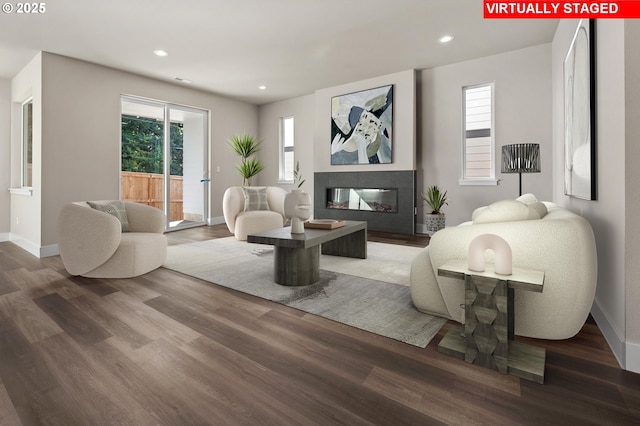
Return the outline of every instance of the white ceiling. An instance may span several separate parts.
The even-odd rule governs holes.
[[[174,77],[192,80],[191,87],[258,104],[309,94],[319,89],[410,69],[429,68],[551,42],[558,20],[483,20],[482,0],[103,0],[54,0],[45,2],[46,12],[38,15],[0,14],[0,78],[11,78],[39,51],[51,52],[175,83]],[[444,34],[454,34],[455,40],[445,46],[436,40]],[[152,55],[154,49],[165,49],[170,56],[163,58]],[[257,89],[261,84],[268,87],[263,91]]]

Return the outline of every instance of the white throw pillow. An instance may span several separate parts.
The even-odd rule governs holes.
[[[537,203],[538,199],[533,194],[529,193],[517,197],[516,200],[528,205],[529,204]]]
[[[540,219],[540,215],[536,210],[517,200],[503,200],[494,203],[488,206],[484,209],[478,212],[473,220],[474,224],[501,222]]]
[[[544,203],[538,201],[538,202],[528,204],[528,207],[536,211],[541,219],[548,213],[548,209]]]
[[[515,200],[522,202],[538,212],[541,219],[548,213],[546,206],[541,202],[532,194],[528,193],[521,196]]]

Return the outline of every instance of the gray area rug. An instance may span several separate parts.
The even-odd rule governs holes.
[[[297,287],[281,286],[273,282],[273,247],[242,242],[231,237],[169,247],[168,254],[164,267],[178,272],[318,315],[358,328],[420,347],[425,347],[445,323],[445,319],[421,313],[412,304],[408,282],[410,262],[421,248],[368,242],[368,259],[352,259],[321,255],[320,268],[320,281],[313,285]]]

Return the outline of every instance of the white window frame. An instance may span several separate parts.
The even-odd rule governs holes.
[[[295,121],[293,116],[280,117],[279,124],[279,183],[288,184],[294,184],[293,169],[295,166]],[[292,134],[293,142],[291,146],[285,146],[285,128],[287,120],[291,120],[293,129]],[[294,152],[294,160],[291,165],[291,170],[286,169],[285,155],[289,152]]]
[[[31,96],[21,104],[21,179],[20,177],[21,187],[27,189],[32,189],[33,185],[33,99]],[[26,129],[27,125],[25,113],[25,108],[27,105],[31,105],[31,115],[32,119],[31,124],[31,140],[27,142],[27,133]],[[27,184],[28,182],[27,175],[28,171],[27,162],[27,154],[28,150],[27,143],[30,142],[32,157],[30,176],[31,184]]]
[[[462,142],[461,159],[461,177],[459,181],[459,185],[485,185],[489,186],[499,184],[496,178],[495,139],[495,86],[494,82],[465,86],[462,89],[462,133],[461,138]],[[486,177],[470,177],[466,175],[467,165],[466,166],[467,157],[466,153],[467,149],[467,126],[466,119],[467,101],[466,97],[468,89],[474,89],[488,86],[491,88],[491,118],[490,141],[490,176]]]

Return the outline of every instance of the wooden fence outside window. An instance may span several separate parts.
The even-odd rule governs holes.
[[[148,205],[163,210],[164,204],[163,186],[164,178],[162,174],[127,172],[123,171],[121,174],[122,199]],[[170,221],[178,221],[184,219],[183,206],[183,176],[170,176]]]

